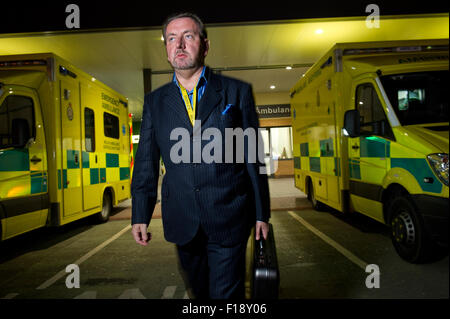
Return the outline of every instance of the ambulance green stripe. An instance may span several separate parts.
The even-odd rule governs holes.
[[[129,167],[121,167],[120,170],[120,180],[124,180],[129,179],[130,175],[130,171]]]
[[[89,153],[84,151],[82,153],[82,164],[83,168],[89,168],[90,166],[89,157]]]
[[[349,168],[350,178],[361,179],[361,176],[359,158],[357,161],[350,159],[349,160]]]
[[[63,188],[66,189],[67,187],[67,170],[65,169],[62,170],[63,176]]]
[[[47,192],[48,190],[48,184],[47,173],[45,172],[44,174],[42,186],[42,192]]]
[[[130,167],[119,167],[119,154],[106,153],[105,156],[106,163],[106,167],[100,168],[91,168],[90,165],[89,152],[82,151],[81,158],[83,168],[89,168],[90,180],[90,185],[98,184],[107,182],[106,177],[106,168],[119,168],[120,180],[125,180],[130,178]],[[68,169],[80,169],[80,164],[79,151],[71,150],[67,150],[67,165]],[[67,189],[67,170],[63,170],[62,185]],[[61,189],[61,172],[62,171],[58,170],[58,188]]]
[[[321,171],[320,161],[320,157],[310,157],[310,170],[316,172],[320,173]]]
[[[294,168],[297,169],[301,169],[301,161],[300,157],[294,157]]]
[[[410,172],[415,178],[419,184],[423,191],[428,192],[437,193],[441,193],[442,189],[442,183],[435,176],[431,170],[426,160],[419,158],[391,158],[391,168],[398,167],[402,168]],[[434,179],[432,183],[425,183],[425,178],[430,178]]]
[[[99,182],[99,168],[91,168],[90,171],[90,183],[91,185],[100,183]]]
[[[119,155],[117,154],[113,154],[107,153],[106,156],[106,167],[119,167]]]
[[[390,150],[390,144],[384,139],[376,137],[360,137],[360,157],[374,157],[381,158],[388,157],[388,147]]]
[[[106,168],[100,168],[100,183],[106,183]]]
[[[0,152],[0,171],[29,171],[30,168],[29,163],[29,154],[28,149],[15,149],[13,150],[6,150]]]
[[[308,157],[309,155],[309,147],[308,143],[303,143],[301,144],[300,145],[300,150],[301,156],[303,156]]]
[[[69,169],[73,169],[80,168],[80,162],[79,151],[73,150],[67,150],[67,168]]]
[[[42,173],[32,172],[31,173],[30,178],[31,194],[41,193],[43,191],[42,189],[43,177]]]

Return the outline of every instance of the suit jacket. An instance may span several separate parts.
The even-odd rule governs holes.
[[[165,165],[166,173],[163,179],[161,193],[162,197],[161,206],[165,240],[181,245],[188,243],[196,234],[200,225],[212,241],[231,245],[248,238],[249,231],[256,221],[268,221],[270,217],[270,202],[267,175],[261,174],[259,168],[265,165],[257,161],[249,161],[248,150],[258,150],[254,142],[244,141],[244,162],[237,159],[230,163],[226,161],[225,128],[241,128],[245,131],[248,127],[258,133],[258,121],[251,86],[245,82],[215,74],[207,67],[205,74],[207,81],[205,92],[197,106],[196,119],[201,121],[201,131],[199,125],[192,127],[178,87],[173,81],[146,95],[144,105],[139,144],[135,159],[131,190],[132,194],[132,223],[150,223],[157,197],[160,155]],[[209,164],[200,158],[200,152],[223,158]],[[180,155],[190,159],[179,162]],[[234,147],[234,154],[239,152]]]

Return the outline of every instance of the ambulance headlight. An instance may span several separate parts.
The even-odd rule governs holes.
[[[444,184],[448,186],[449,184],[449,163],[448,154],[444,154],[441,153],[437,154],[432,154],[427,156],[429,162],[431,167],[435,170],[434,171],[439,178]]]

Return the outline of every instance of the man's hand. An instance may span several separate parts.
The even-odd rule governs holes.
[[[265,222],[257,221],[256,223],[255,232],[255,236],[256,240],[259,240],[260,238],[260,233],[262,230],[263,237],[266,241],[269,231],[269,224]]]
[[[147,228],[148,228],[147,224],[133,224],[132,227],[132,233],[133,237],[137,243],[143,246],[147,246],[148,243],[151,239],[151,233],[147,232]]]

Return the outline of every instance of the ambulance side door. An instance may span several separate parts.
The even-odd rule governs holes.
[[[61,124],[62,162],[63,184],[63,215],[64,219],[70,216],[82,213],[82,172],[81,133],[81,118],[79,86],[78,82],[75,78],[65,77],[60,80]]]
[[[390,155],[390,142],[393,138],[392,130],[387,119],[376,83],[372,78],[366,78],[354,83],[353,87],[353,91],[355,95],[355,109],[359,111],[360,119],[360,136],[351,138],[349,137],[348,144],[350,183],[350,196],[354,210],[369,216],[379,221],[383,222],[382,206],[381,200],[382,186],[382,182],[387,170],[387,159]]]

